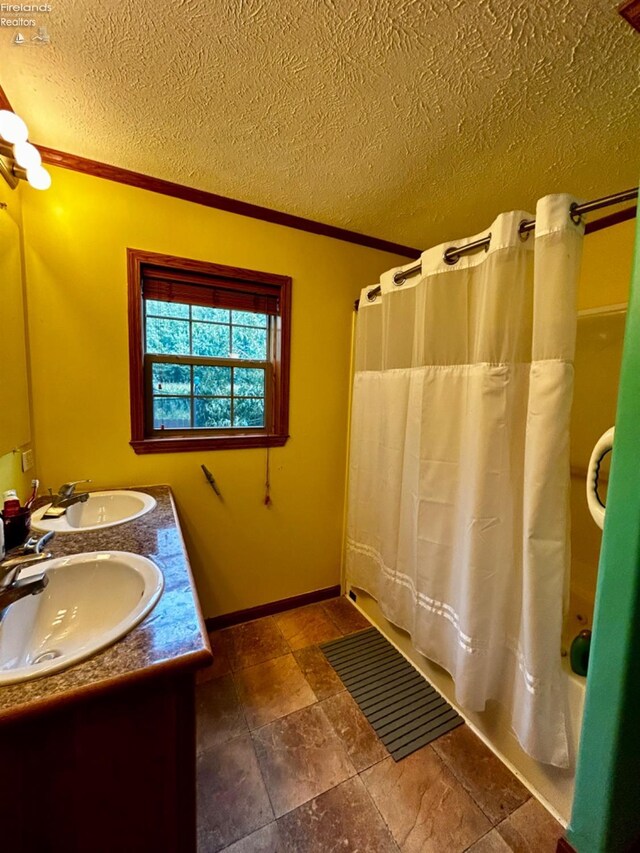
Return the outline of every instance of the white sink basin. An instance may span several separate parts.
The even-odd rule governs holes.
[[[150,559],[127,552],[103,551],[56,558],[25,568],[20,575],[21,579],[45,570],[50,581],[42,593],[28,596],[9,606],[0,625],[0,685],[27,680],[56,672],[80,661],[117,641],[130,631],[152,610],[162,593],[164,581],[162,573]]]
[[[56,519],[46,519],[42,517],[51,504],[41,507],[32,514],[32,527],[40,531],[54,531],[58,533],[84,532],[118,525],[140,517],[155,507],[156,503],[155,499],[146,493],[128,490],[93,491],[87,500],[68,507],[64,515]]]

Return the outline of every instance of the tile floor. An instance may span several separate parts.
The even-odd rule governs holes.
[[[394,762],[316,645],[370,626],[346,598],[337,598],[210,634],[215,663],[199,674],[197,693],[198,735],[198,843],[200,853],[324,853],[347,851],[362,853],[554,853],[562,828],[465,725],[456,729],[398,763]]]

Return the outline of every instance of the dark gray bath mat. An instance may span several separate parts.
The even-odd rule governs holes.
[[[343,682],[394,759],[398,761],[464,722],[460,716],[384,637],[375,627],[319,646]]]

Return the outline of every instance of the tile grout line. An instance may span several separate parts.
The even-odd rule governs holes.
[[[316,699],[316,701],[296,709],[285,714],[259,726],[254,729],[249,729],[250,734],[256,733],[269,726],[286,719],[295,714],[313,707],[321,703]]]
[[[362,776],[362,774],[370,770],[372,768],[367,768],[358,774],[365,791],[374,808],[379,815],[383,823],[387,828],[390,836],[399,852],[401,849],[400,845],[397,841],[386,819],[380,810],[372,796]],[[377,766],[383,762],[389,760],[393,760],[390,755],[380,761],[375,763],[372,767]]]
[[[263,660],[261,660],[248,666],[240,667],[236,669],[230,669],[233,674],[249,670],[262,665],[279,659],[287,656],[290,654],[294,654],[290,651],[288,651],[283,654],[278,654],[272,657],[269,657]]]
[[[286,646],[293,652],[290,645],[280,627],[276,618],[277,614],[273,614],[268,618],[272,619],[277,631],[281,637]]]
[[[487,819],[491,825],[491,829],[486,832],[485,835],[497,826],[490,815],[486,813],[480,802],[476,798],[472,792],[467,786],[464,779],[456,771],[446,758],[439,753],[435,747],[436,740],[428,745],[436,756],[447,770],[449,771],[456,781],[473,801],[480,811]],[[473,844],[477,843],[474,840]]]
[[[320,704],[320,701],[295,657],[293,651],[286,654],[261,662],[265,663],[284,657],[291,655],[302,676],[315,698],[316,701],[276,718],[253,729],[250,728],[245,709],[244,702],[241,700],[237,690],[237,686],[235,678],[236,672],[231,673],[238,701],[242,711],[249,734],[253,737],[253,733],[261,730],[268,726],[285,719],[298,712]],[[245,671],[261,664],[259,663],[249,667],[237,671],[239,672]]]
[[[346,633],[333,617],[330,611],[326,609],[325,605],[324,603],[320,603],[323,611],[326,615],[331,623],[341,632],[341,636],[346,636]]]
[[[348,691],[345,689],[322,700],[317,703],[321,706],[326,703],[345,693],[347,694],[369,728],[376,742],[385,750],[386,754],[384,757],[372,762],[369,766],[356,771],[358,775],[392,756],[369,722],[364,714]],[[333,722],[325,712],[328,719],[337,736],[342,740],[342,738]]]
[[[513,808],[508,814],[501,816],[497,823],[493,824],[493,819],[485,810],[472,791],[465,782],[464,775],[459,775],[454,766],[447,758],[439,753],[436,747],[437,742],[439,738],[428,745],[469,796],[492,825],[495,828],[532,798],[531,792],[525,788],[527,792],[527,796],[525,800]]]
[[[275,809],[269,788],[269,787],[264,777],[260,760],[253,736],[253,732],[249,731],[252,746],[256,759],[256,761],[262,782],[265,789],[272,812],[273,818],[273,822],[277,822],[278,819],[276,815]],[[247,834],[251,835],[252,833]]]
[[[276,823],[282,818],[311,802],[329,791],[333,790],[349,780],[359,776],[359,772],[351,760],[350,756],[346,752],[346,748],[343,747],[346,755],[347,760],[351,765],[354,772],[340,782],[313,796],[285,812],[282,815],[276,816],[275,811],[271,802],[271,798],[268,787],[265,782],[265,786],[274,814],[274,819]],[[341,741],[331,721],[320,707],[320,703],[316,702],[309,706],[307,706],[277,719],[266,725],[261,727],[261,729],[285,719],[293,714],[308,710],[316,705],[328,723],[336,738]],[[261,762],[257,757],[259,767]],[[250,733],[253,740],[253,732]]]
[[[247,731],[244,736],[248,734],[251,744],[252,749],[254,753],[259,774],[266,793],[272,813],[274,822],[276,819],[275,811],[267,783],[262,772],[262,768],[251,729],[248,722],[244,704],[239,695],[234,672],[232,670],[231,674],[233,687],[236,697],[237,702],[243,717]],[[249,833],[236,841],[242,840],[253,833]],[[259,830],[264,827],[258,827]]]
[[[479,811],[486,819],[489,823],[489,829],[473,841],[464,849],[463,853],[465,853],[479,841],[496,828],[498,824],[493,824],[492,818],[488,815],[472,793],[467,787],[464,782],[453,769],[449,764],[437,751],[434,746],[437,740],[427,745],[442,765],[451,775],[455,781],[475,805]]]
[[[233,626],[230,626],[219,630],[221,636],[232,637],[234,632],[241,633],[245,626],[261,622],[268,621],[272,622],[281,639],[286,647],[290,650],[290,646],[279,627],[274,616],[267,616],[248,622]],[[268,658],[258,663],[261,663],[283,655],[275,655],[274,658]],[[235,671],[231,660],[229,660],[230,668]],[[239,669],[244,668],[250,668],[248,667],[239,667]],[[231,640],[231,645],[233,648],[233,643]],[[229,655],[227,655],[227,659],[229,659]]]
[[[235,674],[232,670],[230,673],[232,681],[233,688],[237,703],[239,707],[243,717],[247,731],[250,735],[251,732],[245,711],[244,703],[242,702],[239,694],[238,687],[235,677]]]
[[[462,853],[467,853],[478,843],[496,829],[496,827],[490,826],[492,827],[472,842],[469,846],[465,847]],[[510,845],[506,845],[511,849]],[[505,844],[507,843],[505,840]],[[502,836],[499,837],[502,838]]]

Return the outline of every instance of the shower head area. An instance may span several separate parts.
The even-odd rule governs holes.
[[[570,658],[571,644],[582,630],[592,630],[602,531],[594,521],[588,509],[586,493],[589,460],[597,439],[615,424],[616,410],[627,308],[625,303],[584,310],[578,314],[576,342],[574,389],[570,431],[571,435],[571,559],[568,602],[564,626],[562,652],[563,658]],[[598,494],[605,504],[610,468],[610,455],[606,455],[600,464]]]

